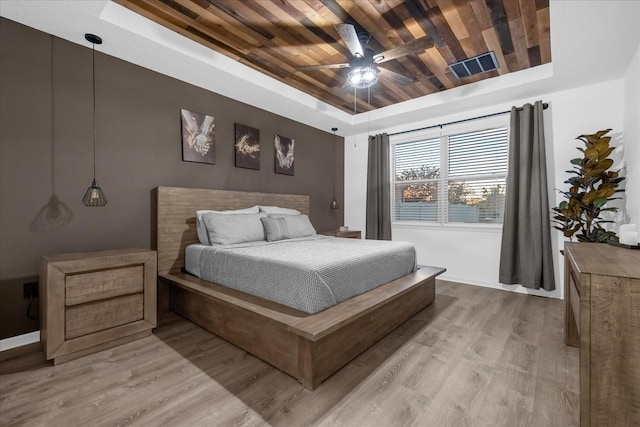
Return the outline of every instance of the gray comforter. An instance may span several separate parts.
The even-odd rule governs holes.
[[[200,256],[200,272],[201,278],[309,313],[315,313],[414,271],[416,266],[415,250],[412,244],[403,242],[381,241],[314,236],[273,242],[264,241],[239,244],[206,247]]]

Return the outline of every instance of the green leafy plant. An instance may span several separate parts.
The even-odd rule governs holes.
[[[564,236],[572,239],[575,234],[578,241],[599,242],[604,242],[617,239],[615,233],[604,229],[601,224],[614,222],[600,218],[602,213],[607,211],[616,212],[617,207],[605,207],[607,202],[618,198],[613,196],[617,193],[625,190],[617,189],[620,182],[626,178],[619,176],[619,171],[608,170],[613,166],[613,160],[608,157],[615,148],[609,146],[612,137],[606,135],[612,129],[605,129],[590,135],[581,135],[576,138],[585,144],[585,148],[577,147],[583,154],[583,158],[575,158],[570,161],[574,169],[565,172],[573,175],[564,182],[570,185],[569,191],[559,191],[567,200],[562,202],[552,210],[556,212],[553,223],[559,224],[555,228],[563,232]]]

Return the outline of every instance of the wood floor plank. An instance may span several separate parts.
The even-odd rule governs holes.
[[[533,409],[536,378],[509,368],[499,368],[494,370],[490,380],[483,392],[470,404],[472,425],[478,424],[510,427],[514,426],[527,426],[527,422]],[[484,408],[494,408],[489,412]]]
[[[0,353],[0,426],[80,425],[103,426],[356,426],[370,425],[399,426],[578,426],[579,393],[577,349],[563,345],[563,301],[443,281],[438,281],[436,302],[414,316],[311,392],[293,378],[214,335],[172,313],[160,314],[158,327],[151,336],[56,366],[46,361],[37,345]]]

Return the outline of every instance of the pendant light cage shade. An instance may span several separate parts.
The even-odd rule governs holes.
[[[95,167],[96,127],[96,101],[95,78],[95,44],[102,44],[102,39],[98,36],[91,34],[85,34],[85,39],[91,43],[92,43],[92,70],[93,116],[93,180],[91,185],[87,190],[82,201],[85,206],[92,207],[101,207],[107,205],[107,200],[102,190],[99,186],[95,178]]]
[[[336,210],[340,208],[340,207],[335,197],[335,195],[331,202],[330,208],[333,210]]]
[[[87,190],[83,198],[83,205],[90,207],[101,207],[106,205],[108,201],[102,190],[95,179],[94,179],[91,185]]]

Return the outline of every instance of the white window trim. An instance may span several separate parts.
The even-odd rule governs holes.
[[[391,135],[390,140],[390,149],[393,154],[389,156],[390,166],[390,181],[389,192],[394,191],[395,177],[395,145],[403,143],[436,138],[467,132],[479,131],[492,128],[507,127],[507,140],[510,136],[510,114],[503,114],[496,116],[438,127],[397,135]],[[412,229],[445,229],[465,231],[502,232],[503,223],[468,223],[446,222],[448,205],[441,202],[439,214],[440,221],[400,221],[392,220],[392,227]],[[441,157],[446,165],[448,150],[448,138],[445,139],[446,144],[440,143]],[[447,191],[446,186],[439,186],[439,199],[443,201]],[[432,179],[411,181],[411,183],[432,182],[440,182],[443,178]],[[443,180],[448,181],[447,168],[442,166],[441,170],[445,175]],[[495,177],[495,174],[486,174],[478,177]]]
[[[399,229],[426,229],[441,230],[445,229],[457,231],[477,231],[497,233],[502,233],[503,224],[499,223],[445,223],[422,221],[392,221],[392,227]]]

